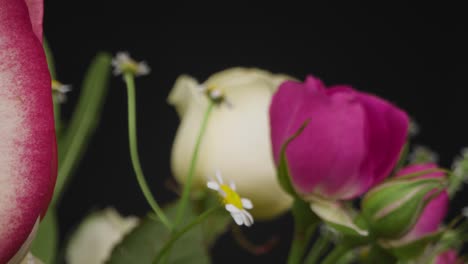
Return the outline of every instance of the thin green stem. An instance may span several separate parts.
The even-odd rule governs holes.
[[[136,100],[135,91],[134,76],[130,73],[124,73],[124,79],[127,87],[128,97],[128,122],[129,144],[132,164],[135,172],[136,178],[141,189],[146,199],[149,204],[161,221],[168,229],[172,230],[173,227],[164,213],[152,195],[144,176],[141,166],[138,151],[137,135],[136,118]]]
[[[190,223],[188,224],[179,231],[175,233],[171,236],[170,240],[167,241],[164,246],[156,257],[153,263],[157,264],[160,260],[161,261],[166,254],[171,248],[175,242],[187,232],[197,225],[202,222],[209,216],[213,213],[222,208],[221,206],[216,206],[206,211],[200,215]]]
[[[289,254],[288,260],[288,264],[297,264],[301,263],[306,249],[312,235],[314,231],[314,228],[310,228],[306,231],[295,231],[293,240]]]
[[[312,247],[312,248],[307,256],[305,262],[303,263],[308,264],[313,264],[317,263],[320,257],[324,252],[324,251],[327,247],[329,245],[330,241],[329,237],[324,235],[319,235],[317,239],[314,243]]]
[[[349,248],[349,246],[345,245],[337,245],[327,256],[322,262],[322,264],[336,264],[341,257],[348,252]]]
[[[61,105],[59,101],[54,94],[53,99],[53,109],[54,113],[55,127],[58,138],[60,136],[61,128]]]
[[[198,134],[193,152],[191,161],[188,173],[184,187],[180,203],[177,209],[175,224],[175,229],[179,226],[183,217],[188,203],[190,192],[192,186],[193,178],[199,154],[199,150],[203,137],[205,133],[210,115],[213,109],[215,104],[210,100],[202,121],[200,129]]]
[[[292,208],[292,212],[294,219],[294,235],[291,247],[289,253],[288,264],[297,264],[302,263],[304,257],[305,251],[314,232],[320,222],[316,215],[313,214],[309,208],[309,204],[304,201],[299,199],[295,199]]]

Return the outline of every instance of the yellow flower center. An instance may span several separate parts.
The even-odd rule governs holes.
[[[222,184],[221,183],[220,188],[226,195],[223,199],[223,203],[226,204],[231,204],[238,208],[242,210],[243,208],[241,199],[238,193],[228,186],[229,185]]]
[[[138,72],[138,63],[132,60],[133,61],[128,61],[124,63],[121,65],[122,71],[123,72],[128,72],[133,74],[137,74]]]
[[[52,80],[52,85],[51,85],[53,90],[54,90],[58,91],[59,89],[63,84],[60,82],[56,80]]]

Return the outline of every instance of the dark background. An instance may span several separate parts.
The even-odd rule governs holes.
[[[134,58],[147,60],[152,69],[151,75],[137,79],[138,119],[141,160],[153,192],[161,203],[169,202],[176,196],[163,185],[170,178],[169,155],[178,120],[176,113],[166,102],[166,98],[177,76],[185,72],[202,81],[211,74],[232,66],[258,67],[275,72],[284,72],[302,79],[309,73],[322,78],[326,84],[348,83],[360,90],[374,93],[391,101],[406,110],[420,124],[421,132],[414,143],[428,145],[440,154],[441,165],[450,166],[452,158],[468,143],[467,109],[468,93],[465,77],[468,72],[466,30],[463,8],[454,6],[408,6],[326,5],[311,3],[308,7],[284,3],[276,6],[270,4],[258,7],[236,1],[203,7],[185,2],[171,2],[173,6],[166,6],[157,1],[66,1],[50,0],[46,2],[45,33],[55,56],[59,80],[75,86],[64,109],[65,120],[69,117],[77,98],[82,77],[90,61],[98,51],[129,51]],[[78,170],[59,208],[62,239],[92,210],[114,205],[122,214],[144,215],[149,209],[137,185],[131,167],[127,141],[125,88],[120,77],[112,79],[110,92],[104,107],[102,121]],[[258,263],[284,263],[292,230],[291,217],[286,215],[276,221],[257,224],[245,232],[255,242],[265,241],[273,234],[280,236],[280,244],[267,256],[254,256],[240,248],[229,235],[223,236],[213,250],[214,263],[236,263],[246,260]],[[449,215],[453,215],[468,202],[463,193],[459,193]]]

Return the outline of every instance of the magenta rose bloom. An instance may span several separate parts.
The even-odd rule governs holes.
[[[275,161],[278,163],[282,146],[308,119],[310,122],[299,136],[290,143],[286,151],[286,157],[293,186],[301,196],[316,195],[330,199],[349,199],[359,196],[388,176],[398,160],[401,151],[407,137],[409,118],[405,112],[388,102],[373,95],[356,91],[349,86],[335,86],[327,89],[319,79],[309,76],[304,83],[289,81],[284,82],[273,97],[270,110],[271,137]]]
[[[407,241],[415,240],[429,234],[437,231],[447,213],[449,204],[449,197],[447,191],[443,191],[436,197],[427,204],[413,228],[401,239]],[[426,163],[424,164],[417,164],[408,166],[398,171],[395,177],[400,177],[406,175],[425,171],[438,168],[437,164],[431,163]],[[425,173],[417,178],[441,178],[446,176],[444,172],[439,171],[433,172]]]
[[[24,257],[33,238],[40,219],[44,216],[53,193],[56,175],[56,154],[52,99],[51,80],[42,44],[42,24],[43,0],[0,0],[0,263],[19,263]]]

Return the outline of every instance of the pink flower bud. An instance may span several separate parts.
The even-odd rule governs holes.
[[[18,263],[27,253],[29,244],[34,237],[34,231],[39,221],[44,215],[53,192],[56,174],[56,157],[54,123],[53,116],[51,82],[45,55],[42,45],[42,20],[43,4],[42,0],[0,0],[0,263]]]
[[[361,195],[370,188],[387,177],[395,165],[407,138],[409,119],[405,112],[388,102],[375,96],[357,91],[348,86],[335,86],[327,89],[319,79],[309,76],[304,83],[289,81],[284,82],[274,96],[270,108],[271,137],[275,161],[278,165],[281,146],[308,120],[310,121],[301,134],[289,144],[286,150],[286,157],[292,183],[297,192],[303,196],[316,195],[332,199],[351,199]]]
[[[415,240],[429,234],[437,231],[447,213],[449,204],[449,197],[447,191],[443,191],[438,196],[434,198],[427,204],[413,228],[403,237],[401,239],[404,241],[410,241]],[[436,164],[432,163],[426,163],[424,164],[417,164],[408,166],[398,171],[396,178],[415,173],[423,173],[422,175],[417,177],[419,179],[424,178],[428,179],[433,178],[441,178],[445,177],[445,173],[441,171],[430,171],[438,168]],[[428,170],[428,174],[423,172]]]
[[[442,253],[437,256],[434,262],[434,264],[462,264],[463,262],[463,261],[459,259],[456,251],[454,250],[449,250]]]

